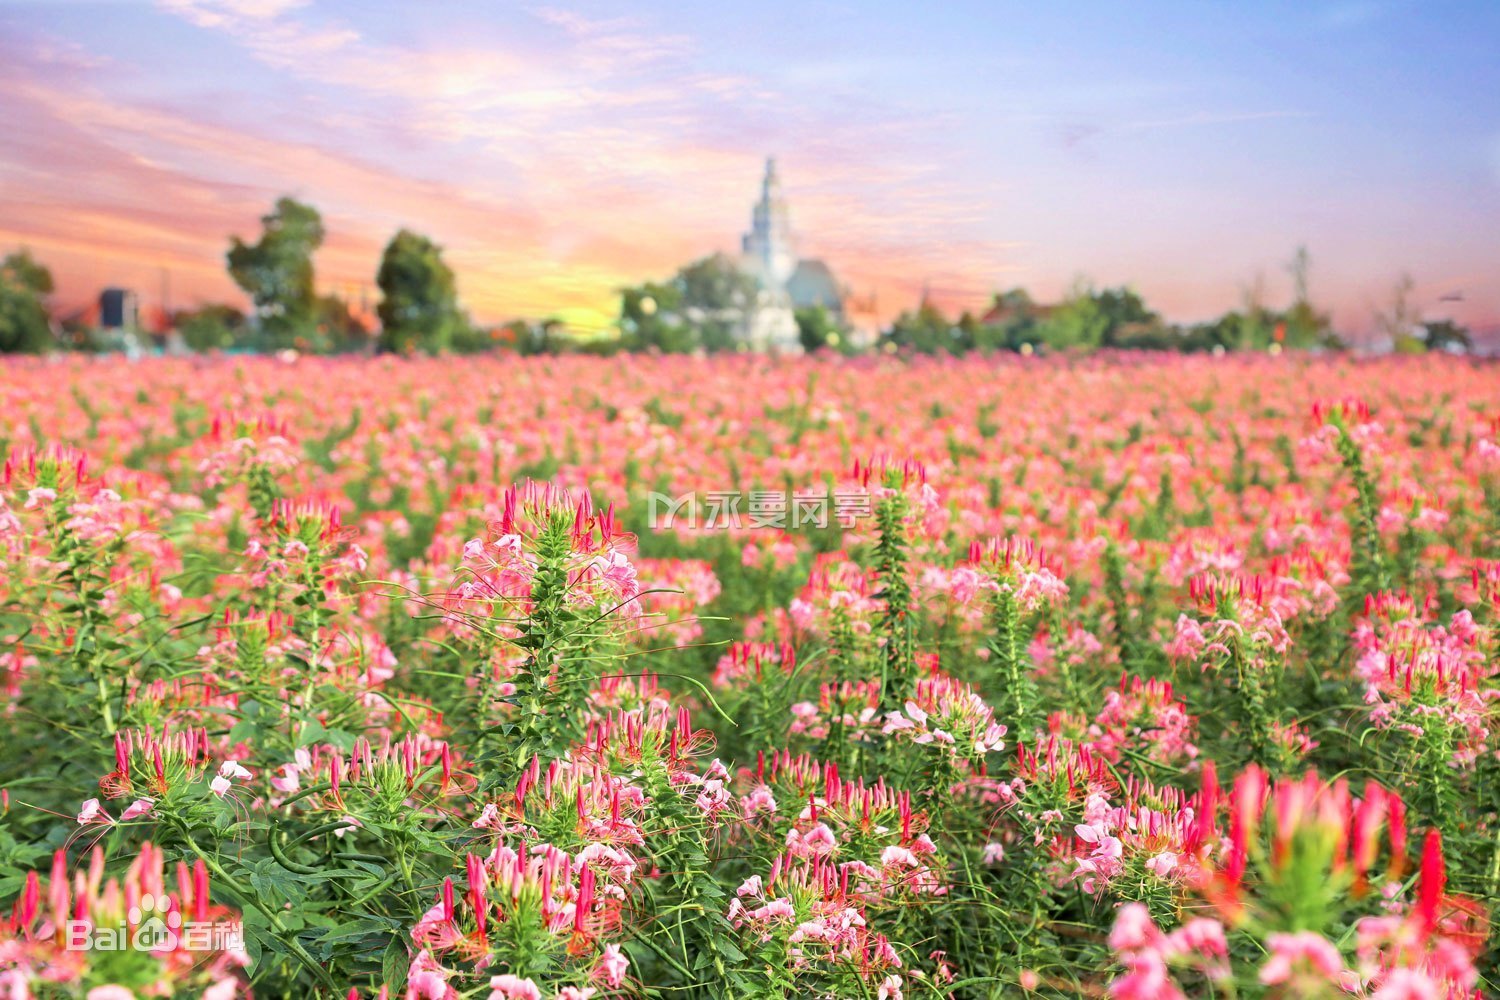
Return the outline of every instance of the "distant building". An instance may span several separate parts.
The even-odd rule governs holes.
[[[773,157],[766,162],[760,198],[753,207],[751,228],[741,239],[740,269],[755,280],[758,288],[757,299],[742,319],[743,338],[751,349],[793,351],[801,350],[794,310],[821,305],[838,325],[844,322],[844,294],[827,264],[817,259],[798,259],[787,204]]]
[[[98,326],[103,330],[114,332],[133,331],[139,328],[139,308],[138,299],[135,293],[126,289],[111,286],[101,291],[99,298],[99,311]]]

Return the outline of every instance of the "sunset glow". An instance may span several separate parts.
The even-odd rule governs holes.
[[[733,246],[745,226],[765,155],[778,156],[801,245],[887,319],[928,291],[945,308],[978,308],[997,289],[1024,284],[1045,300],[1084,275],[1100,284],[1132,284],[1169,318],[1194,321],[1236,306],[1257,281],[1274,304],[1291,298],[1285,265],[1299,243],[1312,252],[1312,296],[1355,334],[1405,270],[1427,315],[1449,315],[1492,340],[1500,331],[1500,72],[1494,60],[1500,10],[1483,2],[1422,6],[1369,2],[1245,6],[1152,3],[1052,14],[1039,5],[973,3],[931,11],[905,4],[638,5],[625,17],[616,5],[413,4],[377,11],[355,3],[288,0],[164,0],[160,3],[0,3],[0,249],[26,244],[58,274],[57,309],[81,307],[106,283],[135,287],[147,302],[244,301],[223,268],[229,234],[253,235],[274,197],[290,192],[322,210],[330,234],[316,261],[322,286],[371,300],[379,248],[402,225],[444,244],[464,303],[481,321],[553,314],[612,316],[620,286],[667,275],[689,259]]]

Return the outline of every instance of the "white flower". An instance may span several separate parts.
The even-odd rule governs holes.
[[[252,773],[237,762],[230,760],[226,760],[221,766],[218,773],[220,777],[233,779],[246,780],[252,778]]]

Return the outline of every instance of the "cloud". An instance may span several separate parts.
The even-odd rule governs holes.
[[[690,256],[734,245],[748,215],[763,152],[788,152],[808,252],[823,254],[858,284],[907,281],[912,270],[935,272],[961,240],[973,255],[972,270],[958,284],[979,289],[1007,251],[1006,246],[962,233],[978,219],[972,200],[934,183],[934,165],[894,151],[927,149],[933,134],[956,124],[943,116],[891,108],[861,94],[784,98],[771,82],[747,73],[726,73],[703,58],[693,38],[632,17],[591,18],[556,6],[531,9],[544,39],[521,48],[493,38],[428,49],[391,47],[297,5],[257,5],[248,10],[216,0],[172,0],[167,9],[233,40],[259,61],[292,78],[352,90],[380,103],[383,126],[440,150],[463,146],[494,168],[494,180],[468,174],[467,192],[527,204],[544,223],[531,235],[543,267],[511,269],[504,279],[519,307],[552,288],[600,301],[625,281],[664,276]],[[477,242],[454,237],[453,260],[493,274],[494,266]],[[308,163],[307,168],[327,175],[327,166]]]
[[[1261,93],[1191,88],[1168,74],[1116,79],[1048,77],[1042,62],[1015,69],[1017,84],[989,95],[897,77],[925,66],[850,44],[847,52],[777,44],[770,54],[735,38],[697,37],[684,16],[594,16],[554,5],[518,11],[502,20],[444,5],[393,18],[291,0],[168,0],[123,9],[96,47],[56,41],[21,26],[0,45],[0,111],[10,130],[0,153],[0,181],[13,208],[0,223],[0,242],[31,241],[63,262],[67,294],[92,295],[102,280],[151,281],[158,262],[172,269],[175,294],[233,295],[221,261],[229,232],[253,237],[259,217],[282,192],[307,199],[325,213],[331,238],[317,260],[325,284],[370,283],[382,244],[399,225],[424,231],[445,246],[466,304],[487,321],[581,306],[608,311],[620,285],[669,275],[680,263],[715,250],[733,250],[747,224],[764,154],[778,154],[804,255],[823,257],[860,296],[876,293],[884,317],[915,303],[925,284],[946,308],[980,308],[992,288],[1024,282],[1044,296],[1080,269],[1107,281],[1156,279],[1167,309],[1232,304],[1235,284],[1283,235],[1249,193],[1195,187],[1188,174],[1114,172],[1091,188],[1078,186],[1105,170],[1058,170],[1057,148],[1086,158],[1133,139],[1131,155],[1178,141],[1203,148],[1221,141],[1214,129],[1260,129],[1309,115]],[[196,34],[184,65],[163,63],[164,40]],[[1351,234],[1354,215],[1325,199],[1316,208]],[[1226,262],[1222,232],[1234,223],[1246,230]],[[1490,158],[1500,181],[1500,138]]]

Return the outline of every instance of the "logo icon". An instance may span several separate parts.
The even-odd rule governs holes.
[[[129,922],[137,927],[131,938],[131,947],[138,951],[171,951],[177,947],[182,920],[181,913],[171,909],[171,900],[164,895],[159,899],[149,893],[142,895],[138,905],[131,907],[128,913]]]

